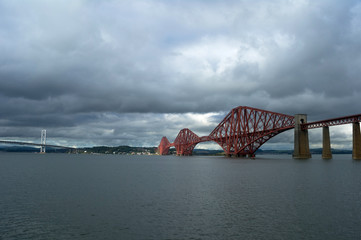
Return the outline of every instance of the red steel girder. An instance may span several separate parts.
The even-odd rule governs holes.
[[[249,155],[253,156],[256,150],[263,144],[271,138],[284,131],[294,128],[294,117],[287,115],[259,109],[244,106],[240,106],[231,110],[217,127],[213,130],[209,136],[198,137],[198,136],[188,128],[182,129],[178,134],[173,144],[171,143],[163,136],[161,143],[158,148],[160,154],[167,154],[170,147],[175,145],[177,155],[191,155],[194,148],[198,143],[208,141],[213,141],[219,144],[223,149],[227,155]]]
[[[192,152],[195,146],[200,142],[201,142],[201,138],[199,137],[189,129],[187,128],[185,128],[180,131],[174,142],[174,145],[176,149],[177,155],[192,155]]]
[[[158,147],[158,153],[161,155],[168,155],[170,146],[171,146],[171,144],[168,139],[164,136],[161,141]]]
[[[264,110],[244,106],[240,106],[231,110],[219,125],[213,130],[209,136],[211,140],[217,142],[223,149],[227,155],[254,155],[255,151],[264,143],[274,136],[284,131],[294,128],[294,117],[287,115]]]

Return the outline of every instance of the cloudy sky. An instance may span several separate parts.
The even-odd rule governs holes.
[[[74,0],[70,1],[56,0],[0,0],[0,139],[11,139],[40,142],[40,129],[47,129],[48,143],[72,146],[85,146],[104,145],[157,146],[162,136],[166,136],[172,142],[181,128],[189,128],[200,136],[208,135],[232,108],[242,105],[288,114],[307,113],[309,121],[361,113],[360,101],[361,85],[361,1],[351,0],[227,0]],[[351,147],[351,126],[331,127],[332,147]],[[264,145],[264,149],[273,148],[293,147],[293,131],[278,136]],[[310,135],[311,146],[321,146],[320,130],[311,130]]]

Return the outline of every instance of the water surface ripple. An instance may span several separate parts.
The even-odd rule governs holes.
[[[36,154],[0,153],[0,239],[164,239],[307,239],[361,239],[361,162],[353,161],[350,155],[334,155],[334,159],[325,161],[315,154],[311,160],[294,160],[288,155],[259,155],[256,160],[216,157],[134,156],[106,155]]]

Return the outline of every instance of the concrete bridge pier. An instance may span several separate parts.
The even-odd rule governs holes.
[[[293,158],[300,159],[306,159],[311,158],[310,150],[309,149],[309,145],[308,130],[302,130],[301,125],[302,124],[307,123],[307,115],[305,114],[296,114],[295,116],[294,141],[294,149]]]
[[[356,160],[360,160],[361,158],[361,141],[360,126],[359,122],[355,122],[357,123],[353,123],[353,145],[352,158]]]
[[[326,126],[324,127],[323,128],[323,143],[322,158],[325,159],[332,159],[332,155],[331,148],[330,139],[329,128],[330,127]]]

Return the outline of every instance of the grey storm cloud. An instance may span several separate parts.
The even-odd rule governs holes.
[[[53,133],[53,141],[75,145],[121,145],[156,146],[162,135],[168,135],[171,141],[182,127],[187,127],[200,135],[207,135],[232,107],[245,105],[292,115],[298,113],[308,113],[309,121],[360,113],[361,67],[361,2],[356,0],[338,1],[334,0],[218,1],[167,1],[163,0],[115,1],[88,1],[84,0],[68,1],[54,1],[34,0],[22,1],[0,0],[0,133],[2,138],[20,138],[37,139],[41,128],[47,128],[49,136]],[[287,143],[291,137],[285,135],[274,140],[270,144]]]

